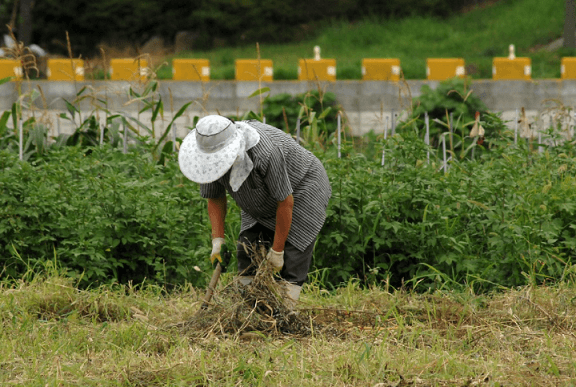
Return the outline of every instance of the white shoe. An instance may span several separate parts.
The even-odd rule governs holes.
[[[290,283],[283,284],[286,292],[285,303],[285,304],[290,310],[294,310],[295,309],[298,302],[302,287],[298,285]]]

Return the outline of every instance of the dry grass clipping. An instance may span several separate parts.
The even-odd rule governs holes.
[[[191,337],[203,338],[215,335],[244,339],[248,339],[253,336],[281,336],[285,335],[308,336],[317,328],[307,314],[289,308],[285,303],[286,291],[284,286],[285,282],[277,277],[266,259],[266,250],[264,246],[260,245],[253,247],[246,247],[252,258],[252,265],[258,266],[253,281],[248,285],[241,284],[238,277],[220,291],[215,293],[208,308],[199,310],[190,320],[180,325],[183,333]]]

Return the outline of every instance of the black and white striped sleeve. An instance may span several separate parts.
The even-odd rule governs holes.
[[[213,199],[225,197],[226,193],[225,187],[217,181],[205,184],[200,184],[200,191],[201,197],[208,199]]]

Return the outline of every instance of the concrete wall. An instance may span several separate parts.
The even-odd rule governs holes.
[[[334,92],[343,108],[353,135],[360,135],[372,129],[381,131],[384,118],[389,117],[392,111],[399,113],[409,108],[411,99],[420,95],[423,84],[433,88],[437,87],[438,81],[411,80],[404,82],[372,81],[343,81],[314,83],[303,81],[277,81],[266,83],[228,81],[190,82],[164,80],[159,83],[159,91],[164,102],[165,111],[170,111],[171,100],[174,112],[187,102],[194,101],[187,113],[191,115],[215,114],[241,114],[249,110],[259,111],[260,105],[260,97],[247,98],[260,87],[269,87],[271,96],[281,93],[297,94],[318,88],[327,92]],[[516,109],[523,107],[533,113],[544,108],[544,103],[549,100],[556,100],[566,106],[576,106],[576,80],[566,80],[502,81],[484,80],[474,80],[471,86],[472,91],[483,100],[490,110],[507,113],[508,117]],[[103,106],[97,99],[107,101],[107,108],[113,111],[136,112],[144,106],[137,103],[129,103],[128,91],[131,85],[136,91],[142,91],[142,85],[119,81],[69,82],[47,81],[23,82],[21,93],[25,93],[31,89],[41,90],[42,96],[35,101],[37,107],[51,111],[63,111],[67,108],[63,100],[74,101],[79,90],[86,88],[79,103],[82,110],[92,111],[95,105]],[[18,96],[15,82],[0,85],[0,112],[9,109]]]

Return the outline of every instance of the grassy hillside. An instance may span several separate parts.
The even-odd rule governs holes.
[[[314,44],[321,47],[323,57],[337,59],[337,79],[361,79],[361,58],[400,58],[406,79],[424,79],[426,58],[433,57],[460,57],[465,59],[469,74],[474,78],[491,78],[492,58],[508,56],[508,44],[516,44],[516,55],[532,57],[534,78],[560,78],[560,60],[562,56],[570,56],[575,53],[563,51],[550,53],[538,48],[562,36],[564,17],[564,0],[502,0],[491,6],[477,9],[444,20],[417,17],[400,20],[366,20],[354,24],[335,22],[324,27],[321,34],[315,39],[291,45],[260,45],[261,58],[272,59],[274,63],[275,79],[296,79],[298,58],[312,58]],[[212,79],[233,79],[235,58],[257,58],[256,41],[242,47],[222,48],[213,50],[181,53],[176,56],[187,58],[208,58],[211,63]],[[166,67],[159,72],[160,77],[171,78],[171,69]]]

